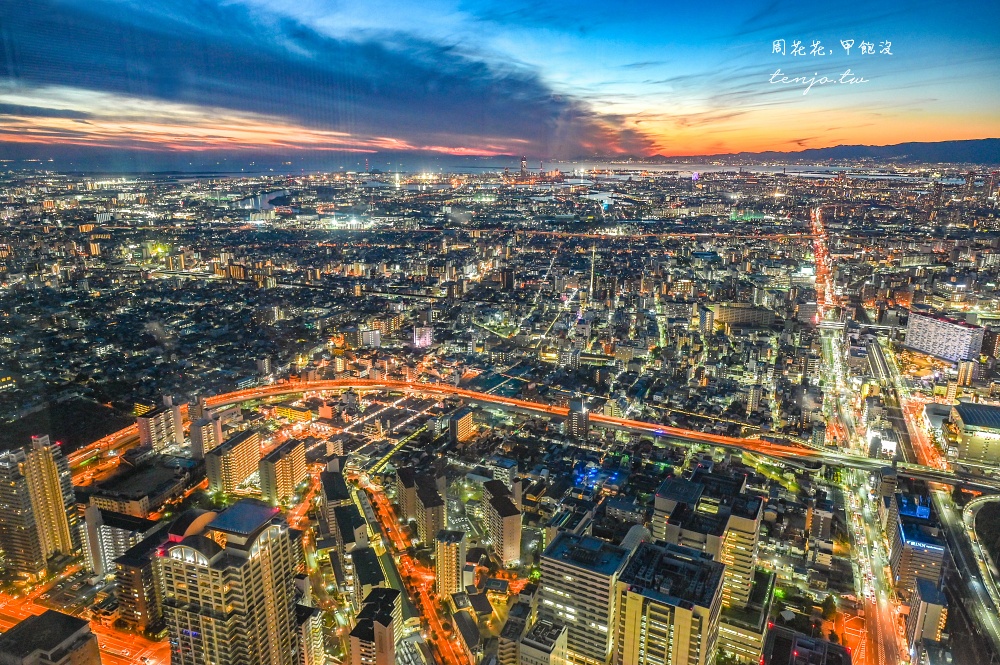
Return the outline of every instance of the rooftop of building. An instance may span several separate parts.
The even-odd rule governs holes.
[[[396,470],[396,475],[398,480],[405,488],[416,487],[416,475],[415,470],[411,467],[398,467]]]
[[[279,509],[257,500],[249,499],[243,499],[223,511],[211,522],[210,526],[213,531],[220,531],[241,536],[248,536],[254,533],[274,517],[280,513]]]
[[[118,512],[100,509],[102,524],[111,528],[138,533],[145,533],[157,526],[158,522],[143,518]]]
[[[927,520],[931,518],[931,502],[930,497],[926,495],[898,492],[894,495],[899,515],[905,517]]]
[[[618,579],[643,593],[656,594],[664,601],[672,605],[710,607],[722,583],[724,565],[712,560],[711,555],[686,547],[675,545],[656,545],[649,543],[641,543]]]
[[[321,609],[297,603],[295,607],[296,617],[296,624],[300,626],[306,623],[307,621],[315,616],[323,614]]]
[[[730,497],[726,497],[724,502],[710,504],[712,511],[700,509],[698,505],[684,504],[679,504],[670,515],[669,523],[677,525],[688,531],[706,534],[720,535],[724,533],[731,515],[748,519],[755,519],[757,515],[761,513],[763,506],[763,499],[755,495],[738,495]]]
[[[512,501],[509,496],[503,495],[491,497],[490,502],[491,506],[501,518],[519,516],[521,512]]]
[[[51,652],[85,628],[89,629],[89,624],[87,620],[52,610],[47,610],[40,615],[28,617],[0,636],[0,654],[18,659],[25,659],[35,652]]]
[[[929,310],[920,310],[916,306],[910,311],[910,316],[916,316],[925,318],[952,325],[970,329],[982,329],[981,327],[970,323],[964,320],[958,319],[935,313]]]
[[[918,595],[921,600],[929,604],[937,605],[947,607],[948,603],[944,591],[931,581],[923,578],[917,578],[915,587]]]
[[[503,496],[510,495],[511,491],[502,481],[494,479],[495,480],[489,480],[483,483],[483,487],[484,493],[487,493],[493,496]]]
[[[97,484],[93,494],[101,496],[108,496],[130,500],[138,500],[148,496],[154,496],[162,492],[163,488],[177,482],[176,470],[155,463],[134,467],[119,466],[120,470],[107,480]]]
[[[353,564],[356,582],[362,585],[376,586],[385,582],[385,576],[380,564],[378,558],[373,549],[369,547],[357,549],[351,552],[350,556]]]
[[[616,545],[592,536],[582,536],[564,532],[557,535],[551,544],[545,550],[543,558],[561,561],[575,567],[594,572],[602,575],[611,576],[620,568],[628,557],[628,551]]]
[[[262,461],[274,463],[291,454],[298,447],[304,447],[303,441],[296,439],[292,439],[280,445],[262,458]]]
[[[331,471],[323,471],[320,476],[325,498],[329,501],[343,501],[351,499],[350,491],[342,473]]]
[[[240,432],[227,439],[221,444],[206,454],[206,456],[221,456],[227,454],[244,442],[258,434],[258,431],[254,429],[249,429]]]
[[[517,463],[515,460],[508,458],[493,456],[487,461],[490,465],[509,470],[517,467]]]
[[[481,593],[477,593],[468,595],[470,606],[477,615],[487,616],[493,613],[493,607],[486,595]]]
[[[522,640],[522,644],[526,643],[538,650],[551,652],[562,634],[567,631],[567,627],[562,624],[545,620],[539,620],[527,633]]]
[[[375,625],[390,626],[393,620],[393,612],[399,592],[393,589],[380,589],[373,589],[365,598],[356,618],[357,622],[350,634],[354,637],[369,642],[374,641]]]
[[[422,483],[417,486],[416,493],[418,500],[426,507],[437,507],[444,506],[444,500],[436,486],[429,484]]]
[[[901,539],[904,544],[919,547],[939,549],[943,550],[945,547],[945,542],[944,538],[940,536],[937,529],[918,523],[904,521],[899,524]]]
[[[149,419],[171,411],[172,407],[164,405],[161,405],[137,417],[140,418]]]
[[[465,531],[443,529],[438,532],[435,537],[436,541],[448,544],[459,544],[465,539]]]
[[[160,528],[156,529],[140,542],[127,550],[119,557],[115,559],[115,563],[130,567],[138,568],[144,566],[150,561],[154,551],[168,541],[168,530],[165,523]]]
[[[477,620],[473,615],[466,611],[458,611],[453,614],[453,622],[463,640],[470,650],[474,650],[478,648],[482,639]]]
[[[767,665],[796,665],[800,663],[809,663],[809,665],[851,665],[851,653],[845,648],[822,639],[814,638],[782,626],[774,626],[768,633],[763,649],[762,664]]]
[[[984,404],[979,404],[971,402],[960,402],[953,406],[953,411],[957,413],[965,427],[977,427],[987,429],[1000,429],[1000,406],[996,406]]]
[[[499,635],[500,639],[510,641],[518,641],[524,633],[527,623],[527,617],[519,615],[508,615],[507,621],[504,624]]]

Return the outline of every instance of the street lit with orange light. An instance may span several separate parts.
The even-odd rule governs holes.
[[[372,500],[372,506],[379,521],[379,526],[383,534],[387,536],[392,547],[394,559],[398,561],[399,572],[413,601],[428,624],[427,640],[446,665],[466,665],[467,660],[457,644],[457,631],[452,631],[451,638],[444,628],[444,618],[441,608],[433,598],[434,572],[413,558],[407,551],[411,544],[409,538],[396,519],[394,509],[381,489],[369,483],[362,477],[362,487]]]
[[[147,665],[168,665],[170,661],[170,650],[168,641],[152,641],[134,633],[118,630],[94,620],[90,622],[91,629],[98,637],[102,661],[106,665],[128,665],[136,663]],[[58,582],[81,570],[79,566],[74,566],[63,571],[60,575],[32,588],[27,594],[15,596],[8,593],[0,593],[0,632],[6,631],[21,621],[32,615],[39,615],[51,608],[45,604],[43,599]],[[86,618],[86,609],[82,613]]]

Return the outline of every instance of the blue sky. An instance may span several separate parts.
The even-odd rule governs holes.
[[[21,0],[0,5],[0,155],[167,153],[200,155],[329,153],[355,155],[410,152],[445,155],[528,154],[533,160],[601,155],[685,155],[1000,136],[1000,3],[858,2],[851,0],[814,6],[795,2],[634,3],[431,0],[422,1],[246,0],[79,0]],[[865,83],[806,86],[768,82],[777,68],[790,77],[838,77],[848,68]],[[782,56],[771,53],[775,39],[821,43],[828,56]],[[875,54],[860,54],[861,41],[873,42]],[[839,45],[842,38],[856,41],[850,55]],[[893,55],[877,53],[886,40]]]

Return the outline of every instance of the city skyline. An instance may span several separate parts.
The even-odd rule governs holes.
[[[83,5],[35,0],[3,7],[0,64],[0,144],[6,159],[54,159],[58,169],[72,164],[137,169],[187,161],[206,165],[268,157],[278,165],[324,154],[353,164],[401,154],[447,157],[484,157],[527,154],[534,159],[568,159],[592,156],[680,156],[870,144],[986,138],[1000,136],[996,66],[1000,53],[989,26],[996,24],[998,7],[988,5],[960,13],[938,3],[887,3],[875,9],[853,2],[806,10],[786,1],[751,7],[731,2],[713,6],[640,4],[613,9],[598,5],[389,2],[359,9],[327,2],[96,2]],[[867,82],[851,85],[788,85],[772,75],[839,78],[847,69]],[[785,40],[783,56],[775,52],[774,40]],[[802,41],[802,56],[792,55],[794,41]]]

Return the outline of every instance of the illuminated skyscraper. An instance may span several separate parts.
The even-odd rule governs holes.
[[[256,470],[261,457],[260,450],[260,433],[255,430],[247,430],[228,439],[221,445],[209,452],[205,457],[206,469],[209,482],[209,491],[230,493]]]
[[[36,576],[44,573],[47,561],[56,553],[71,554],[79,549],[79,537],[71,476],[68,463],[57,444],[50,443],[48,436],[33,436],[30,448],[5,452],[0,457],[0,544],[5,554],[7,568],[21,575]]]
[[[155,564],[162,597],[163,613],[169,634],[173,665],[219,665],[224,664],[269,665],[297,665],[300,648],[296,616],[294,579],[301,557],[300,533],[289,528],[276,509],[259,501],[243,500],[220,513],[203,517],[200,533],[189,532],[182,538],[173,537],[159,551]]]
[[[463,572],[465,564],[466,552],[465,532],[452,530],[440,530],[435,537],[435,591],[439,597],[446,598],[452,593],[463,591]]]
[[[173,444],[182,442],[183,434],[181,427],[179,410],[171,406],[164,405],[143,414],[137,420],[140,436],[140,444],[146,446],[151,446],[155,451],[159,451]]]
[[[566,420],[565,431],[566,435],[572,438],[586,440],[589,432],[589,406],[584,398],[580,397],[575,397],[569,401],[569,413]]]
[[[554,623],[562,623],[568,627],[567,647],[569,662],[578,665],[602,665],[607,663],[612,653],[614,630],[618,610],[616,588],[618,577],[629,556],[627,550],[597,538],[564,532],[559,534],[547,548],[541,558],[541,604],[539,608],[539,618]]]
[[[305,449],[303,441],[294,439],[283,444],[261,459],[259,465],[260,486],[264,500],[273,505],[277,505],[294,497],[296,488],[308,475],[306,464]]]
[[[674,545],[660,546],[642,542],[622,572],[617,583],[617,621],[615,627],[615,665],[651,665],[661,663],[685,663],[691,665],[707,665],[713,661],[722,602],[724,565],[713,560],[710,554]]]

